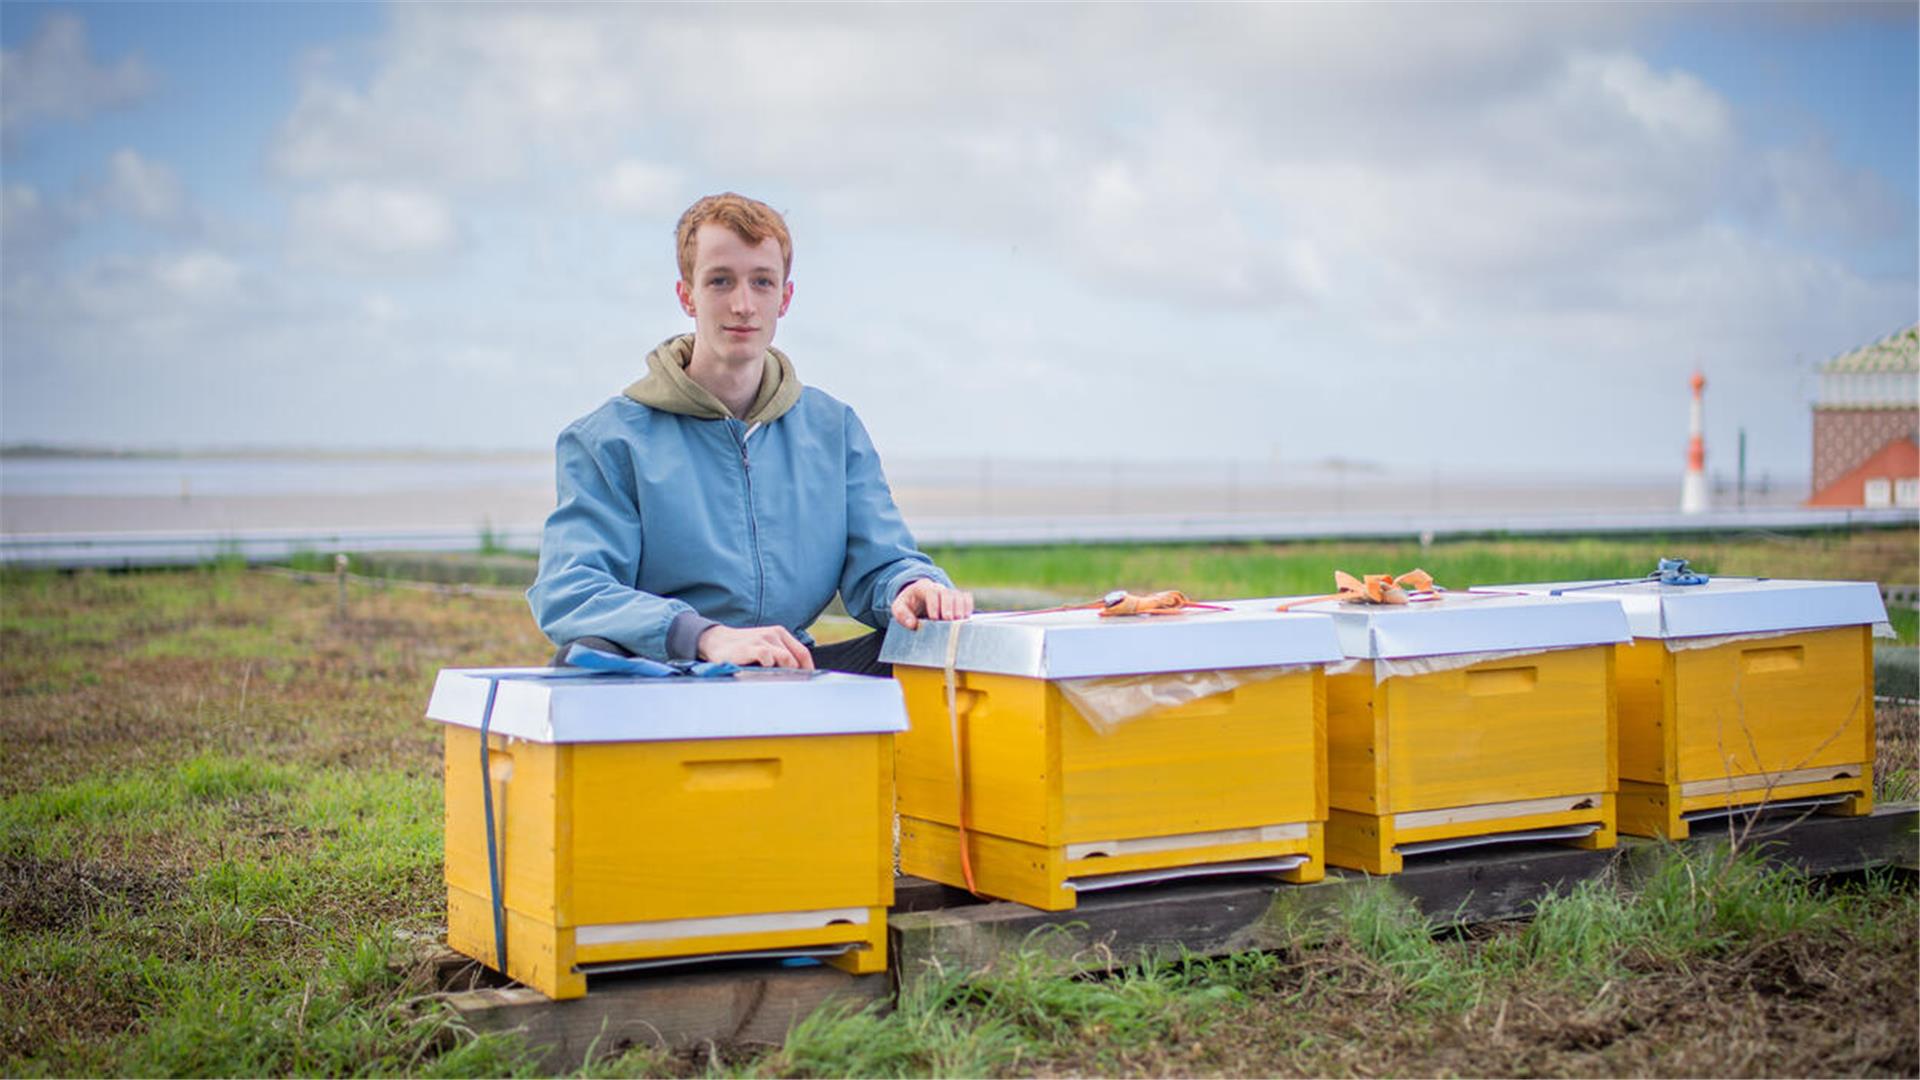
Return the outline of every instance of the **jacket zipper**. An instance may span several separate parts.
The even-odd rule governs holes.
[[[756,424],[746,428],[744,434],[736,436],[742,466],[745,489],[750,544],[756,568],[756,605],[754,621],[756,625],[764,622],[765,570],[757,534],[757,517],[754,506],[751,466],[747,444],[747,440],[760,425]]]

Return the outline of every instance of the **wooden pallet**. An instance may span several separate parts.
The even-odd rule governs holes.
[[[434,961],[444,1001],[476,1032],[518,1031],[542,1052],[541,1069],[559,1073],[638,1044],[686,1051],[710,1044],[778,1044],[792,1025],[828,1001],[878,1002],[932,970],[982,970],[1017,949],[1042,947],[1083,965],[1127,964],[1146,959],[1289,947],[1303,931],[1350,901],[1358,889],[1386,889],[1411,900],[1426,916],[1452,925],[1525,916],[1541,899],[1616,868],[1628,882],[1649,875],[1673,850],[1668,843],[1625,837],[1614,850],[1585,850],[1547,844],[1524,844],[1450,852],[1415,859],[1399,874],[1384,878],[1333,870],[1319,883],[1296,885],[1257,879],[1211,879],[1088,895],[1075,911],[1052,913],[1008,902],[978,900],[962,890],[913,878],[899,879],[890,925],[892,974],[855,976],[830,968],[754,968],[594,977],[585,998],[557,1003],[530,989],[484,985],[493,976],[457,954],[443,953]],[[1920,856],[1920,806],[1904,803],[1877,807],[1871,815],[1856,817],[1782,815],[1749,828],[1746,822],[1697,824],[1690,845],[1722,842],[1732,829],[1772,860],[1811,874],[1854,872],[1877,866],[1915,868]]]

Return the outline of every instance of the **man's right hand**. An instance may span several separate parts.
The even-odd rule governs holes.
[[[781,625],[738,629],[716,624],[703,632],[697,640],[697,658],[707,661],[730,663],[741,666],[762,666],[812,670],[814,666],[810,651]]]

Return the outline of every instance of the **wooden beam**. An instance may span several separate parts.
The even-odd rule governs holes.
[[[1018,948],[1037,948],[1088,967],[1189,954],[1214,955],[1295,945],[1365,889],[1391,890],[1438,922],[1465,924],[1527,915],[1538,901],[1619,866],[1628,881],[1651,871],[1671,848],[1658,842],[1624,838],[1616,851],[1591,851],[1548,844],[1516,844],[1450,852],[1411,859],[1404,874],[1379,878],[1333,870],[1323,882],[1300,886],[1263,880],[1208,879],[1086,895],[1074,912],[1046,913],[1014,903],[981,901],[963,890],[915,878],[900,878],[890,924],[893,970],[901,982],[912,982],[936,965],[948,972],[984,970]],[[596,976],[583,999],[557,1003],[530,989],[484,985],[499,977],[444,949],[431,959],[445,1002],[476,1032],[519,1031],[540,1053],[543,1072],[565,1072],[639,1044],[686,1051],[710,1043],[780,1043],[792,1025],[828,1001],[874,1002],[891,997],[888,975],[851,976],[831,968],[733,967],[689,973]],[[1820,816],[1764,822],[1743,837],[1767,857],[1817,875],[1891,865],[1915,868],[1920,807],[1907,803],[1883,806],[1866,818]],[[1726,842],[1730,827],[1698,824],[1686,847]]]
[[[780,1045],[793,1025],[828,1001],[874,1002],[889,999],[892,989],[888,974],[853,976],[827,966],[796,968],[757,968],[665,975],[592,977],[586,997],[557,1003],[525,987],[476,989],[439,995],[475,1032],[517,1032],[540,1053],[539,1071],[550,1074],[576,1071],[589,1061],[605,1058],[635,1046],[647,1045],[679,1051],[703,1046],[753,1043]]]
[[[1207,955],[1288,946],[1363,889],[1387,889],[1412,900],[1422,913],[1444,924],[1469,924],[1527,915],[1538,901],[1621,865],[1630,881],[1657,864],[1673,846],[1624,836],[1615,851],[1594,851],[1543,844],[1502,845],[1410,859],[1403,874],[1377,878],[1331,870],[1323,882],[1299,886],[1263,880],[1205,880],[1087,895],[1073,911],[1049,913],[1006,902],[896,913],[890,917],[892,964],[903,984],[931,970],[984,970],[1010,951],[1029,946],[1093,967],[1188,954]],[[1867,817],[1815,816],[1764,822],[1746,837],[1769,859],[1815,874],[1857,871],[1878,866],[1915,866],[1917,806],[1906,803],[1883,806]],[[1729,830],[1708,825],[1678,847],[1725,843]]]

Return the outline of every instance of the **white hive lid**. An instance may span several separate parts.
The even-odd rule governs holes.
[[[899,732],[908,728],[900,685],[893,680],[831,672],[806,673],[754,668],[726,678],[659,678],[581,673],[575,669],[497,668],[493,669],[443,669],[438,676],[426,714],[429,719],[479,729],[490,684],[499,683],[489,731],[538,742],[567,743],[766,737]]]
[[[1344,655],[1356,659],[1401,659],[1452,654],[1550,649],[1622,642],[1629,639],[1627,623],[1619,602],[1604,598],[1563,600],[1524,596],[1484,596],[1468,592],[1446,592],[1437,600],[1397,605],[1358,604],[1332,600],[1303,605],[1291,610],[1328,615],[1335,626]],[[1236,604],[1277,606],[1287,597]]]
[[[1102,618],[1096,609],[1066,611],[981,614],[963,622],[924,622],[912,632],[895,622],[888,630],[880,659],[898,665],[944,669],[950,633],[959,628],[956,670],[1052,679],[1228,669],[1331,662],[1342,658],[1332,625],[1325,618],[1256,610],[1198,611],[1175,615]]]
[[[1585,581],[1476,587],[1476,593],[1519,593],[1564,598],[1601,596],[1617,599],[1625,610],[1635,638],[1685,638],[1875,624],[1888,619],[1877,585],[1869,582],[1841,582],[1715,577],[1702,585],[1667,585],[1654,581]]]

